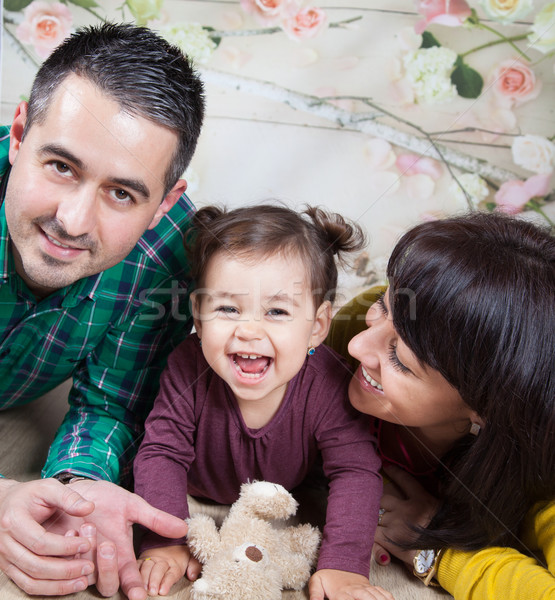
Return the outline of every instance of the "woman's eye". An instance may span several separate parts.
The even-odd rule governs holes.
[[[388,315],[388,311],[387,307],[385,303],[385,292],[380,295],[380,297],[376,300],[376,304],[382,313],[386,316]]]
[[[395,368],[401,372],[406,373],[411,372],[409,368],[404,365],[399,359],[397,355],[396,348],[395,344],[390,344],[389,349],[389,359],[392,364]]]
[[[268,316],[275,317],[280,317],[289,316],[289,314],[286,310],[274,308],[275,309],[269,309],[267,312]]]

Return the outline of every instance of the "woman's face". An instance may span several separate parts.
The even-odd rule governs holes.
[[[462,399],[457,390],[451,386],[439,372],[428,367],[423,367],[397,333],[393,325],[388,289],[386,294],[368,310],[366,318],[368,328],[350,340],[348,349],[350,354],[361,363],[349,385],[349,397],[352,405],[361,412],[378,417],[384,420],[410,427],[437,429],[449,435],[456,432],[458,438],[468,432],[471,418],[475,413]]]

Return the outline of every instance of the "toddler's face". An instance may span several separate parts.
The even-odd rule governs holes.
[[[234,259],[223,253],[217,253],[209,262],[202,286],[195,297],[195,325],[201,339],[204,356],[214,371],[228,383],[239,402],[272,401],[277,405],[284,397],[288,382],[296,375],[303,365],[309,345],[317,346],[325,338],[329,325],[329,306],[326,302],[317,311],[314,305],[305,266],[299,257],[287,257],[277,254],[267,258],[250,260]]]

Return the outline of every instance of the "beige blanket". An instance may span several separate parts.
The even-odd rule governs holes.
[[[29,480],[37,477],[56,429],[66,412],[68,384],[64,384],[38,401],[27,406],[0,412],[0,472],[6,476],[22,480]],[[372,564],[370,578],[372,582],[390,591],[397,600],[449,600],[451,596],[440,590],[425,587],[402,566],[397,564],[382,567]],[[17,588],[4,574],[0,572],[0,600],[19,600],[29,597]],[[218,519],[224,518],[226,507],[202,506],[198,502],[191,501],[192,510],[206,512]],[[175,586],[169,598],[173,600],[185,600],[189,598],[189,583],[184,579],[180,584]],[[89,600],[101,598],[92,587],[90,590],[65,597],[77,600]],[[285,591],[282,598],[289,600],[308,598],[306,593]],[[123,594],[118,594],[114,598],[124,600]]]

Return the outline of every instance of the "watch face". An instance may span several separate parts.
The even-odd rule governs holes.
[[[414,567],[416,572],[420,574],[424,574],[428,572],[432,567],[434,562],[435,554],[435,550],[421,550],[416,556],[414,560]]]

